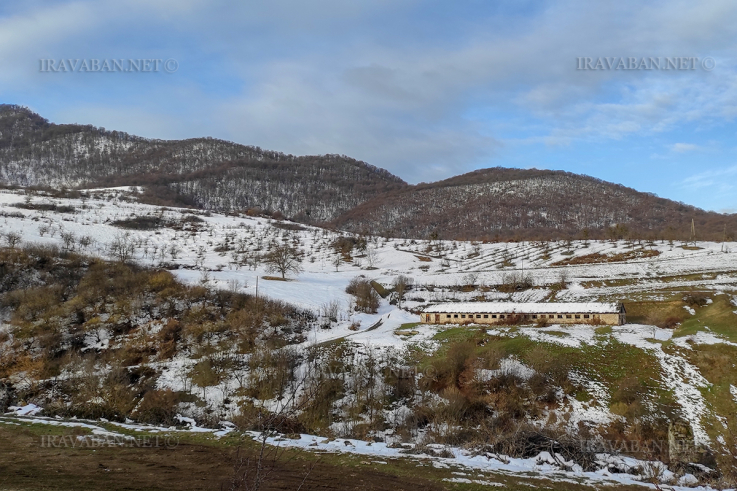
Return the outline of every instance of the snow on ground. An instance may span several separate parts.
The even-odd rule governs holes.
[[[427,447],[436,450],[443,450],[449,457],[440,457],[423,453],[408,453],[415,445],[391,445],[381,442],[371,442],[341,438],[331,439],[302,433],[298,438],[275,435],[266,437],[266,443],[273,446],[297,448],[313,452],[345,453],[381,459],[377,462],[385,463],[386,459],[409,458],[440,468],[454,469],[453,475],[466,476],[476,474],[476,479],[460,477],[446,479],[450,482],[477,482],[484,485],[497,486],[496,482],[488,480],[496,474],[511,475],[591,485],[640,485],[654,489],[653,485],[648,482],[653,473],[660,474],[662,482],[675,481],[675,477],[661,462],[651,462],[606,454],[597,454],[599,470],[586,472],[577,464],[566,460],[562,455],[543,452],[532,458],[515,458],[494,454],[478,454],[465,449],[432,444]],[[75,427],[87,429],[104,444],[125,445],[127,440],[133,442],[143,434],[163,435],[158,442],[163,446],[175,446],[178,441],[176,435],[190,432],[209,433],[219,438],[235,430],[231,423],[225,421],[220,429],[199,428],[189,418],[179,417],[188,426],[183,428],[167,428],[130,423],[116,423],[105,420],[65,420],[34,416],[19,416],[15,411],[0,417],[0,423],[9,424],[32,423],[71,428]],[[684,487],[697,481],[688,473],[680,479],[679,485],[668,488],[679,491],[712,489],[707,487]],[[115,426],[139,433],[134,435],[118,433],[102,425]],[[246,432],[253,438],[260,441],[263,436],[256,432]],[[626,472],[615,472],[609,470],[615,467]],[[76,435],[77,440],[84,440],[86,436]],[[479,475],[480,471],[491,475]]]
[[[269,444],[291,447],[320,452],[347,453],[382,458],[411,458],[427,461],[435,467],[515,475],[553,479],[557,482],[586,483],[590,485],[603,484],[643,485],[655,489],[653,485],[645,481],[652,475],[653,469],[657,469],[661,472],[663,481],[674,480],[674,475],[660,462],[647,462],[625,457],[618,457],[606,454],[598,454],[601,470],[586,472],[578,465],[572,462],[568,462],[559,454],[553,455],[545,451],[532,458],[513,458],[501,455],[479,454],[460,448],[437,446],[453,455],[452,459],[435,457],[426,454],[408,455],[407,451],[412,445],[390,447],[385,443],[371,442],[349,439],[331,439],[303,434],[296,438],[274,437],[267,440]],[[608,470],[614,466],[631,472],[615,473]],[[675,486],[670,489],[678,490],[695,489],[679,486]],[[690,482],[693,477],[689,475],[684,481]],[[705,490],[711,488],[701,487],[699,489]]]
[[[444,327],[423,325],[397,332],[401,325],[419,322],[419,316],[393,306],[383,299],[376,315],[352,312],[351,297],[344,290],[352,278],[361,275],[389,286],[399,274],[413,278],[415,287],[408,292],[404,308],[417,309],[432,303],[476,300],[526,302],[546,301],[554,294],[555,302],[617,301],[626,295],[640,294],[655,298],[674,288],[694,288],[732,295],[732,303],[737,307],[737,262],[733,253],[723,253],[723,243],[699,242],[694,249],[666,243],[636,245],[625,242],[552,243],[544,246],[528,242],[511,244],[369,238],[368,245],[372,258],[357,253],[351,262],[335,262],[337,253],[329,246],[341,233],[303,225],[299,230],[283,230],[283,223],[260,217],[238,216],[140,204],[129,198],[130,187],[89,191],[84,199],[58,199],[40,196],[27,197],[19,191],[0,191],[0,234],[17,233],[23,241],[64,246],[62,237],[71,233],[75,238],[75,250],[109,257],[113,241],[122,239],[136,243],[134,259],[140,263],[166,267],[183,281],[215,288],[226,288],[285,301],[319,314],[330,301],[339,305],[338,321],[327,330],[317,326],[308,333],[306,344],[324,343],[342,338],[377,349],[401,349],[420,344],[430,350],[438,344],[431,338]],[[671,339],[672,331],[644,325],[613,326],[610,332],[599,333],[589,325],[554,325],[543,328],[491,326],[488,333],[503,336],[526,336],[535,341],[577,347],[606,342],[609,337],[655,354],[660,363],[663,378],[674,392],[692,426],[697,442],[709,442],[701,420],[708,410],[700,390],[709,385],[696,368],[681,357],[663,352],[661,344]],[[282,282],[263,278],[274,274],[252,256],[264,251],[271,240],[293,242],[304,254],[303,271]],[[617,417],[608,412],[608,391],[599,381],[578,377],[597,403],[567,400],[571,413],[570,425],[582,421],[608,423]],[[553,263],[589,254],[620,254],[640,247],[661,252],[659,256],[622,262],[557,266]],[[111,222],[152,215],[171,222],[194,221],[196,226],[164,227],[153,230],[123,230]],[[182,391],[192,360],[178,357],[165,365],[158,384]],[[500,284],[511,274],[530,275],[537,288],[515,293],[502,293],[486,286]],[[731,343],[706,330],[672,340],[677,346],[690,349],[697,344]],[[235,386],[207,390],[206,399],[220,403]],[[73,214],[27,208],[50,204],[74,207]],[[329,449],[318,437],[303,437],[305,445]],[[399,451],[374,444],[370,451],[382,450],[377,455],[391,455]],[[564,279],[569,283],[566,289],[555,292],[549,286]],[[474,458],[455,450],[458,462],[475,463]],[[106,349],[108,340],[103,332],[93,348]],[[367,448],[370,444],[354,442],[339,449]],[[530,461],[511,464],[527,470],[538,465]],[[15,408],[17,414],[32,414],[33,408]],[[475,284],[475,291],[462,291],[466,284]],[[90,237],[89,245],[79,245],[81,237]],[[725,249],[737,251],[732,243]]]
[[[692,349],[692,345],[702,345],[721,344],[725,344],[733,346],[737,346],[737,343],[726,340],[719,336],[711,332],[705,331],[699,331],[693,335],[681,336],[674,339],[674,344],[683,348]]]
[[[11,406],[8,408],[10,413],[15,415],[22,416],[32,416],[42,411],[42,408],[34,404],[30,404],[23,406]]]
[[[733,255],[721,252],[722,244],[705,242],[697,244],[700,249],[688,250],[664,242],[644,246],[662,253],[657,257],[613,263],[552,266],[555,262],[591,253],[619,254],[631,250],[626,242],[574,242],[571,247],[553,243],[547,251],[533,243],[498,243],[488,244],[447,241],[434,242],[373,238],[368,243],[375,256],[375,269],[369,269],[368,258],[355,257],[353,262],[334,266],[335,252],[328,246],[340,233],[302,225],[303,230],[289,231],[276,228],[277,222],[265,218],[202,213],[196,210],[159,207],[137,203],[126,197],[128,187],[89,191],[86,199],[55,199],[39,196],[29,198],[17,191],[0,191],[0,231],[20,233],[23,241],[62,245],[61,234],[72,232],[76,238],[88,236],[94,240],[83,252],[107,255],[113,239],[126,235],[141,242],[135,254],[137,261],[149,264],[177,264],[174,274],[186,281],[224,288],[236,281],[238,291],[255,293],[257,277],[259,294],[317,311],[326,301],[337,300],[345,313],[351,300],[344,290],[349,280],[360,274],[388,285],[400,274],[413,277],[418,288],[409,294],[408,306],[419,306],[421,302],[412,303],[413,298],[420,297],[427,302],[471,300],[474,295],[448,289],[471,282],[482,286],[502,283],[505,276],[514,273],[531,275],[536,285],[549,285],[567,276],[570,287],[557,293],[556,301],[587,301],[606,296],[612,301],[625,292],[655,290],[663,285],[660,277],[712,272],[715,277],[696,279],[670,279],[669,287],[697,284],[704,288],[734,289],[737,284],[737,266]],[[244,266],[234,261],[232,253],[215,250],[226,240],[243,244],[246,253],[262,250],[271,239],[286,236],[299,239],[299,247],[305,254],[304,271],[287,281],[269,281],[262,278],[269,274],[263,264]],[[194,215],[202,221],[200,228],[176,230],[166,226],[155,230],[126,230],[113,226],[111,222],[138,216],[160,216],[165,219],[177,220]],[[551,293],[549,289],[541,288],[513,294],[488,293],[487,300],[542,301]],[[75,207],[76,212],[69,213],[19,208],[26,200],[33,206],[53,204]],[[600,280],[619,280],[629,284],[583,288],[582,283]],[[443,249],[441,258],[437,246]]]

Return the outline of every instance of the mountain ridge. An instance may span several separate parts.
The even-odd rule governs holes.
[[[345,231],[419,239],[431,237],[477,240],[517,240],[549,238],[602,238],[624,234],[642,238],[689,239],[692,219],[700,238],[720,239],[737,233],[737,214],[729,215],[712,212],[589,176],[554,170],[495,167],[473,171],[436,182],[411,185],[384,169],[343,155],[297,156],[209,137],[180,140],[152,139],[89,125],[52,123],[24,106],[0,104],[0,181],[6,185],[78,188],[129,185],[145,186],[144,198],[153,202],[177,204],[221,211],[248,211],[284,217],[299,222],[338,228]]]

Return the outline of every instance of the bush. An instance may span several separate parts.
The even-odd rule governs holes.
[[[379,295],[378,295],[369,281],[363,277],[359,276],[352,279],[346,288],[346,292],[356,297],[356,303],[355,307],[357,311],[367,313],[375,313],[378,311],[379,303]]]
[[[134,415],[139,422],[158,425],[171,426],[176,424],[177,405],[180,401],[180,397],[178,393],[168,389],[155,389],[146,392],[142,400],[135,410]]]
[[[706,293],[700,292],[696,292],[686,295],[683,299],[687,306],[695,307],[702,307],[708,305],[708,298]]]
[[[121,228],[135,230],[154,230],[165,226],[164,220],[157,216],[138,216],[136,217],[113,221],[111,225]]]

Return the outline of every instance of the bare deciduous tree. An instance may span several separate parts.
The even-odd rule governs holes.
[[[9,232],[5,234],[5,238],[6,242],[10,248],[15,248],[21,241],[21,237],[20,233],[14,232]]]
[[[374,269],[380,264],[380,260],[377,253],[376,248],[372,246],[368,246],[365,251],[365,256],[367,264],[369,269]]]
[[[413,278],[402,275],[395,278],[393,284],[394,290],[396,294],[398,307],[400,308],[405,296],[406,292],[410,289],[414,282]]]
[[[286,244],[272,245],[271,250],[263,256],[263,261],[267,266],[267,270],[271,272],[279,272],[284,280],[288,273],[292,273],[297,274],[302,271],[301,258],[299,250]]]
[[[128,233],[117,235],[109,245],[109,254],[120,262],[125,262],[131,260],[135,252],[135,242]]]

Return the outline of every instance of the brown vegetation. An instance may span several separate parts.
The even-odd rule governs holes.
[[[599,263],[622,262],[629,261],[635,259],[642,259],[656,257],[660,255],[660,251],[640,249],[616,254],[610,254],[594,253],[586,255],[578,256],[556,262],[551,264],[553,266],[560,266],[582,264],[594,264]]]

